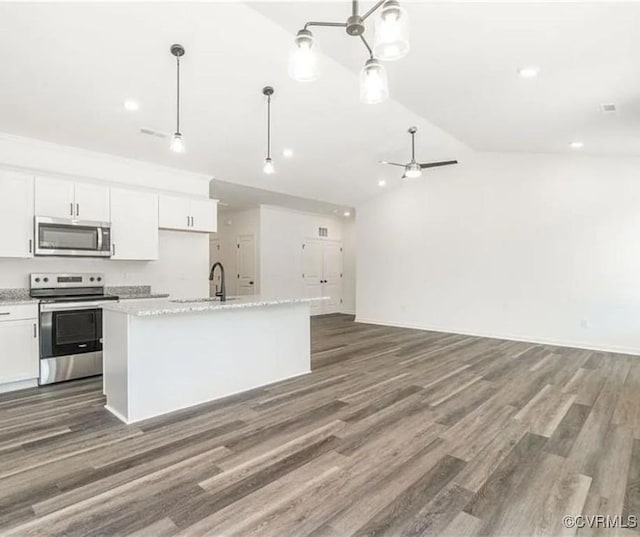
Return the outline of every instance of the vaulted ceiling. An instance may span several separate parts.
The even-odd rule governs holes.
[[[378,192],[377,180],[398,181],[397,171],[377,165],[378,159],[404,160],[408,157],[407,127],[419,126],[418,155],[423,160],[457,158],[462,162],[470,150],[545,152],[568,152],[567,142],[578,138],[585,142],[584,152],[640,155],[640,71],[633,51],[640,50],[640,5],[627,3],[408,3],[412,27],[412,50],[407,58],[387,65],[392,99],[378,106],[359,103],[357,74],[364,59],[361,45],[338,30],[318,30],[317,35],[325,54],[322,77],[314,83],[300,85],[287,76],[288,53],[294,32],[309,18],[344,20],[349,3],[142,3],[1,3],[0,56],[3,68],[0,90],[0,131],[124,156],[209,174],[218,179],[344,205],[354,205]],[[188,51],[182,62],[183,132],[188,152],[182,156],[168,152],[168,141],[139,133],[141,127],[172,133],[175,113],[175,62],[168,49],[173,42],[181,42]],[[267,177],[261,172],[266,140],[266,111],[262,86],[273,85],[273,137],[277,174]],[[530,81],[517,77],[517,68],[531,64],[540,66],[540,76]],[[604,102],[617,102],[619,113],[605,117],[597,108]],[[130,97],[141,103],[138,112],[125,111],[121,102]],[[293,159],[280,156],[284,147],[293,148]],[[432,173],[450,173],[445,168]]]

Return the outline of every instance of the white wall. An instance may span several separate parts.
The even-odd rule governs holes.
[[[73,272],[94,271],[105,272],[106,285],[151,285],[154,291],[169,293],[176,297],[205,296],[208,292],[207,280],[208,272],[208,235],[160,230],[159,243],[159,261],[118,261],[101,259],[65,258],[0,259],[0,288],[15,287],[28,287],[28,275],[32,272]],[[118,183],[123,186],[157,192],[171,192],[195,196],[208,197],[209,177],[132,160],[0,133],[0,167],[24,172],[34,175],[41,175],[108,184]]]
[[[217,261],[221,262],[225,268],[226,284],[226,290],[229,295],[238,294],[237,281],[238,266],[237,259],[237,241],[239,235],[253,234],[255,238],[256,258],[255,290],[256,294],[260,294],[260,259],[258,253],[260,249],[260,219],[259,208],[239,211],[226,211],[218,213],[218,232],[210,234],[212,241],[219,240],[220,248],[219,252],[212,247],[215,242],[211,242],[209,264],[210,268]],[[214,285],[212,284],[210,293],[214,293]]]
[[[343,240],[343,222],[340,218],[296,211],[272,206],[263,205],[260,209],[260,227],[261,291],[263,295],[272,297],[285,296],[307,296],[302,277],[302,245],[305,240],[318,237],[318,226],[328,227],[328,240]],[[353,304],[354,287],[345,285],[344,280],[352,282],[356,277],[351,274],[343,274],[343,304]],[[345,252],[343,258],[343,270],[354,267],[356,263],[351,261],[345,265],[345,260],[349,254]],[[348,298],[346,292],[351,293]]]
[[[461,333],[466,333],[640,354],[640,159],[575,156],[499,154],[473,154],[457,167],[440,169],[394,189],[358,207],[357,320]]]
[[[343,220],[342,225],[343,247],[343,305],[342,312],[348,314],[356,314],[356,271],[357,273],[356,258],[357,241],[356,230],[356,216]]]

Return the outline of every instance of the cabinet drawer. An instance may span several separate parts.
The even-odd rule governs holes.
[[[11,321],[27,319],[38,319],[38,309],[37,302],[33,304],[10,305],[4,306],[0,303],[0,322],[7,321]]]

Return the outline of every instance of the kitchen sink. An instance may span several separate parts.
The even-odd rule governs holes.
[[[205,298],[183,299],[178,299],[170,300],[170,302],[177,303],[203,303],[216,302],[220,302],[220,297],[207,297]],[[226,302],[236,300],[239,298],[237,297],[227,297]]]

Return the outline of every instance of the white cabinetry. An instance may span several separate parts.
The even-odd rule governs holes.
[[[215,232],[217,229],[217,200],[203,199],[193,199],[182,197],[161,195],[159,198],[159,227],[165,229],[204,232]]]
[[[158,195],[123,189],[111,189],[111,212],[110,217],[111,223],[112,259],[117,260],[153,260],[158,259]]]
[[[37,304],[30,305],[0,306],[0,353],[0,391],[6,391],[1,385],[31,380],[35,382],[39,374]]]
[[[33,256],[33,215],[33,177],[25,174],[10,172],[0,171],[0,257],[27,258]]]
[[[45,177],[37,177],[35,183],[35,212],[36,216],[59,218],[76,218],[82,220],[102,222],[109,222],[109,188],[88,183],[75,183],[70,181]]]

